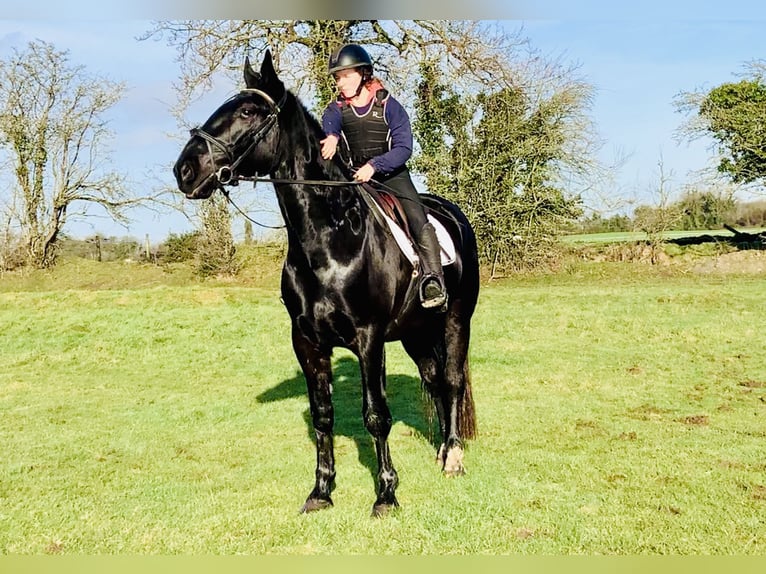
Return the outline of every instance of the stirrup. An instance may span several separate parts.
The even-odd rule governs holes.
[[[446,307],[447,299],[446,291],[439,277],[435,275],[427,275],[421,282],[419,291],[421,306],[427,309],[442,307]]]

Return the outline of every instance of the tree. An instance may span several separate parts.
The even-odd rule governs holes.
[[[291,89],[305,97],[314,98],[316,112],[320,111],[333,96],[335,88],[327,72],[327,62],[331,51],[343,43],[352,41],[365,45],[374,60],[376,72],[396,87],[400,99],[411,93],[417,83],[417,74],[420,62],[437,60],[461,86],[473,83],[510,83],[517,75],[517,68],[510,65],[518,48],[527,43],[522,37],[486,23],[469,21],[407,20],[386,21],[380,20],[185,20],[181,21],[157,21],[143,38],[162,37],[179,51],[180,77],[176,86],[179,97],[177,111],[180,119],[193,98],[209,88],[219,73],[228,74],[239,81],[244,55],[259,54],[270,48],[273,52],[275,67]]]
[[[706,92],[683,92],[676,98],[676,106],[680,111],[695,114],[681,130],[681,135],[691,140],[704,136],[711,136],[716,143],[719,156],[717,170],[728,177],[735,183],[745,184],[766,182],[766,80],[764,76],[766,61],[755,61],[748,64],[745,78],[737,82],[724,83]]]
[[[426,178],[428,190],[458,202],[477,229],[482,259],[497,266],[538,259],[549,248],[558,225],[578,215],[579,191],[589,188],[600,169],[593,152],[599,145],[586,114],[591,100],[591,86],[575,77],[574,69],[549,60],[530,50],[522,34],[487,22],[402,20],[294,21],[197,21],[157,22],[145,37],[161,36],[178,49],[181,70],[178,117],[197,93],[209,87],[217,72],[233,72],[239,78],[244,54],[272,49],[278,71],[293,91],[312,98],[317,113],[333,96],[335,89],[326,71],[329,53],[341,43],[351,41],[364,44],[372,56],[376,72],[408,110],[414,110],[413,129],[418,147],[411,166]]]
[[[206,277],[214,275],[235,275],[240,269],[235,257],[236,250],[231,229],[231,219],[226,198],[219,194],[214,194],[209,200],[201,204],[202,226],[202,231],[197,240],[194,267],[196,273],[202,277]]]
[[[253,235],[253,226],[250,220],[246,219],[244,223],[244,241],[245,245],[250,245],[254,242]]]
[[[634,212],[634,220],[637,230],[646,233],[650,249],[650,257],[653,264],[658,262],[662,251],[661,246],[665,239],[665,235],[669,230],[676,229],[683,215],[682,210],[678,202],[672,200],[673,192],[672,180],[674,175],[672,170],[666,171],[662,155],[658,161],[658,178],[656,186],[652,191],[656,197],[656,206],[639,205]]]
[[[710,91],[700,107],[699,113],[708,121],[711,134],[719,143],[724,154],[718,168],[720,172],[730,175],[734,182],[749,183],[766,177],[766,84],[756,80],[743,80],[739,82],[723,84]]]
[[[717,189],[699,189],[693,188],[688,190],[683,194],[678,203],[679,210],[682,214],[679,227],[684,230],[707,229],[719,228],[725,223],[734,222],[736,210],[736,203],[731,192],[727,193]]]
[[[425,176],[427,189],[462,204],[467,198],[462,192],[461,179],[463,173],[463,152],[470,143],[469,128],[475,111],[470,100],[461,96],[453,89],[447,86],[437,60],[421,62],[420,71],[420,80],[417,86],[415,108],[415,118],[412,124],[413,134],[421,150],[412,163],[414,168]]]
[[[35,40],[22,51],[15,50],[7,60],[0,62],[0,149],[12,167],[13,179],[2,206],[3,218],[9,229],[15,229],[27,263],[42,268],[50,266],[55,262],[57,241],[76,201],[99,205],[117,220],[124,220],[124,209],[137,201],[127,198],[122,176],[108,170],[108,154],[103,146],[111,134],[102,115],[120,99],[124,88],[122,84],[87,74],[83,67],[70,64],[67,51],[57,51],[51,44]]]
[[[576,140],[569,135],[573,127],[579,124],[590,93],[588,86],[572,83],[543,97],[528,86],[507,87],[473,96],[457,94],[445,84],[435,66],[426,63],[418,91],[417,118],[413,128],[422,151],[415,164],[426,176],[429,189],[455,201],[464,208],[476,231],[482,261],[491,265],[492,277],[503,268],[528,266],[543,262],[553,253],[552,246],[561,228],[582,214],[580,196],[567,193],[559,182],[563,170],[582,171],[589,161],[587,154],[573,153],[570,147]]]

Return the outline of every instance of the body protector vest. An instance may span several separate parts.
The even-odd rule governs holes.
[[[341,105],[342,121],[342,127],[340,151],[341,157],[350,167],[359,168],[372,158],[391,150],[391,141],[390,130],[385,118],[385,109],[388,93],[385,89],[381,89],[376,92],[372,105],[365,114],[359,115],[352,105],[348,104]]]

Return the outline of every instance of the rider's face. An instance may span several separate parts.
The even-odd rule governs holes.
[[[357,69],[353,68],[351,69],[341,70],[333,74],[337,87],[343,96],[347,98],[350,98],[354,96],[362,79],[361,73]]]

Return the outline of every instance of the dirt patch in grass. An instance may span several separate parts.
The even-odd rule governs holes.
[[[762,388],[766,388],[766,381],[746,380],[739,383],[739,386],[750,389]]]
[[[607,482],[612,483],[621,483],[627,480],[628,476],[622,473],[616,473],[610,475],[606,477]]]
[[[762,501],[766,501],[766,485],[760,484],[749,484],[739,483],[738,486],[741,490],[745,491],[752,500]]]
[[[709,423],[709,415],[690,415],[678,420],[686,425],[693,426],[707,426]]]
[[[748,250],[744,251],[736,251],[715,256],[702,258],[690,268],[694,272],[704,274],[753,274],[766,273],[766,251],[756,250]]]
[[[530,528],[523,527],[517,529],[514,534],[515,534],[516,538],[524,540],[533,537],[535,534],[535,530]]]
[[[648,404],[644,404],[640,406],[632,409],[628,413],[631,418],[634,418],[640,420],[656,420],[662,417],[662,415],[666,414],[670,411]]]
[[[51,555],[61,554],[64,550],[64,546],[62,542],[53,540],[52,539],[45,549],[45,553]]]

